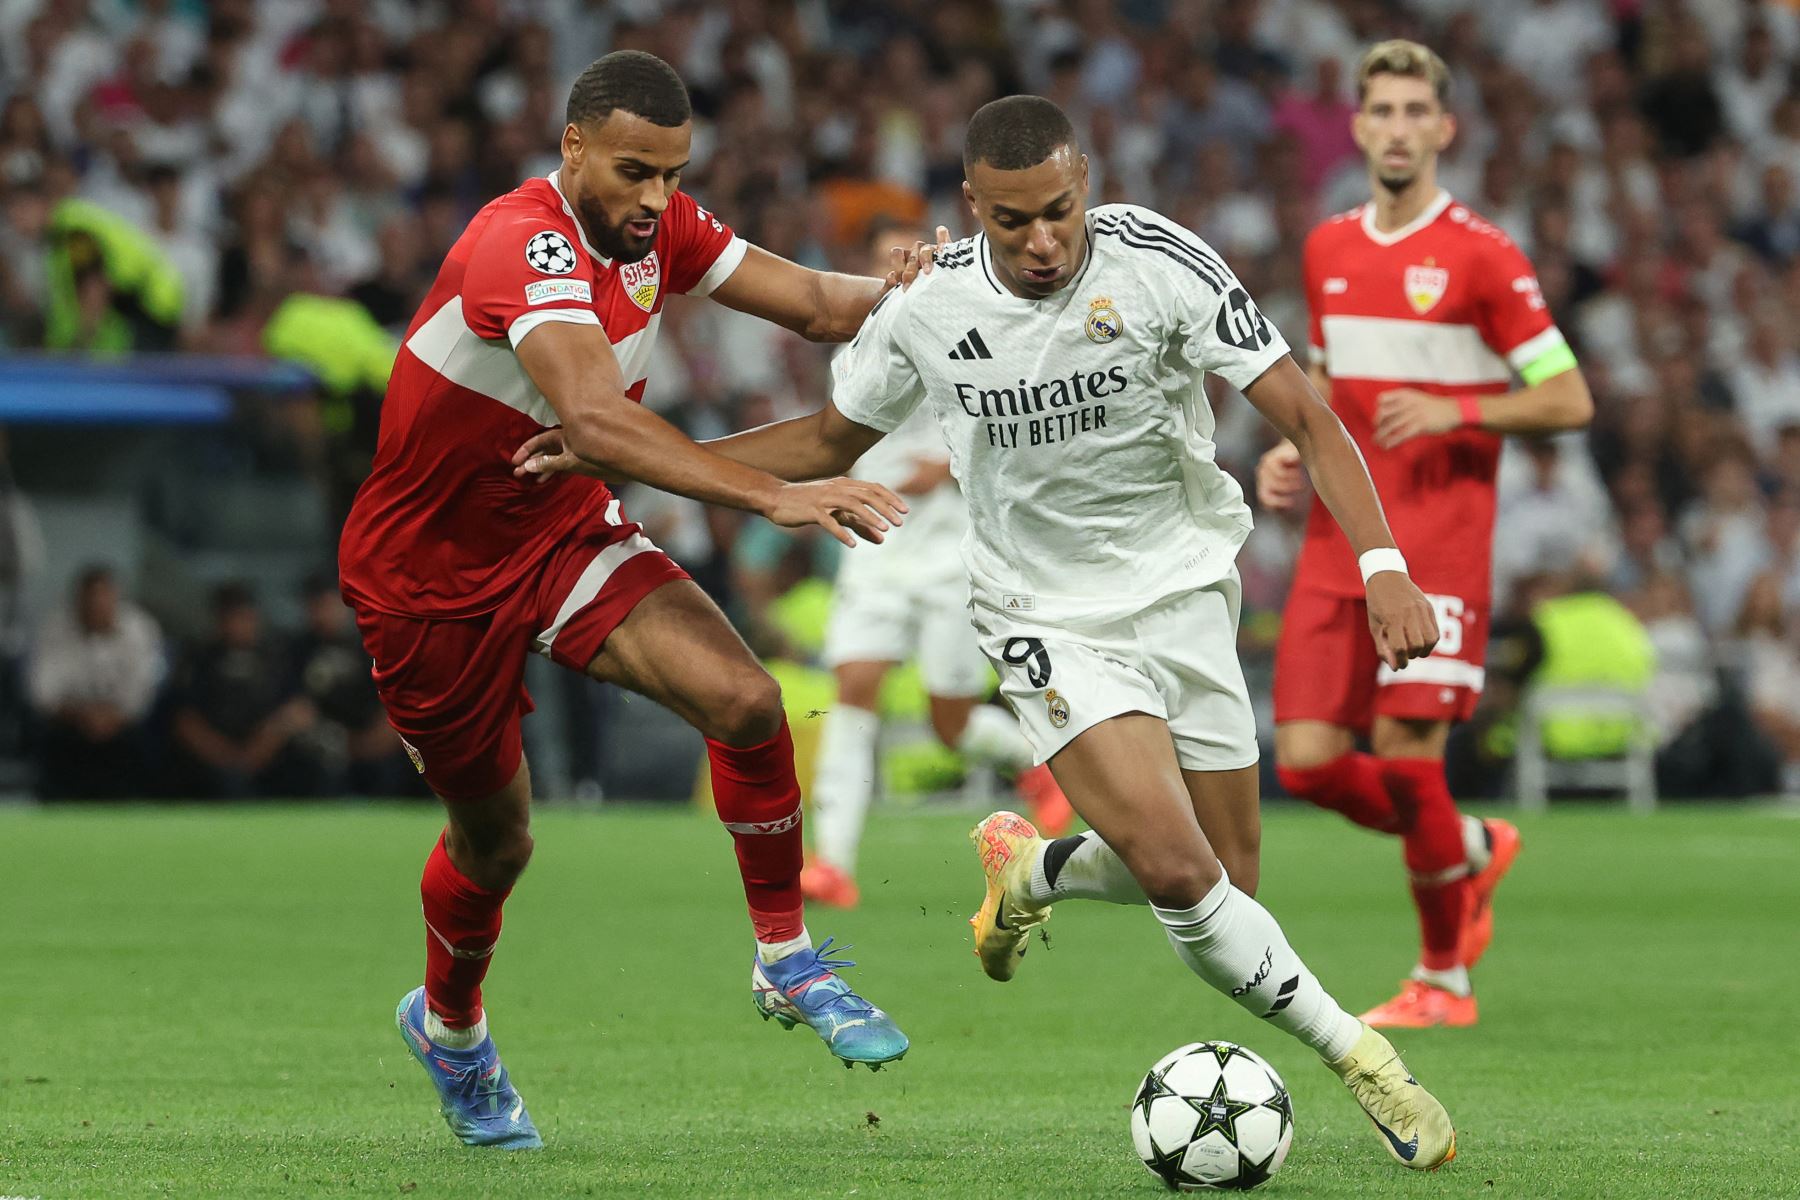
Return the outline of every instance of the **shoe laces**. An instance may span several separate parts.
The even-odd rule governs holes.
[[[836,972],[858,965],[854,960],[828,956],[834,939],[828,937],[817,948],[800,951],[783,962],[784,972],[808,980],[795,992],[786,987],[781,988],[797,1001],[802,996],[808,997],[808,1007],[820,1012],[829,1012],[846,1018],[867,1016],[875,1012],[875,1007],[852,991]],[[811,995],[822,986],[829,998],[814,1003]],[[839,955],[843,954],[853,947],[847,945],[836,948]]]
[[[1357,1071],[1359,1093],[1365,1087],[1373,1090],[1377,1098],[1374,1103],[1377,1117],[1385,1124],[1395,1124],[1414,1115],[1410,1096],[1402,1090],[1402,1085],[1408,1081],[1403,1069],[1390,1071],[1391,1066],[1398,1061],[1397,1057],[1377,1068]]]
[[[487,1116],[497,1115],[504,1109],[506,1093],[510,1090],[503,1068],[496,1062],[477,1061],[455,1071],[450,1078],[451,1087],[458,1096],[473,1104],[485,1107]]]

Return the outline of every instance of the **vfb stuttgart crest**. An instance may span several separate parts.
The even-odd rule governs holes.
[[[1436,267],[1434,258],[1427,258],[1425,265],[1414,265],[1406,268],[1404,279],[1405,292],[1411,305],[1417,313],[1423,315],[1433,308],[1442,298],[1447,288],[1449,277],[1447,269]]]
[[[652,311],[656,300],[660,284],[660,271],[657,254],[653,251],[643,259],[635,263],[620,265],[619,276],[621,286],[633,303],[646,312]]]
[[[1085,323],[1086,336],[1095,343],[1104,344],[1114,340],[1122,333],[1122,320],[1111,299],[1103,296],[1090,300],[1090,310]]]

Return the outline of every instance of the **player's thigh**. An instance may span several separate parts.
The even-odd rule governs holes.
[[[1240,594],[1235,573],[1209,586],[1168,598],[1133,619],[1142,667],[1165,699],[1170,730],[1179,763],[1185,772],[1231,772],[1254,766],[1260,758],[1255,715],[1237,651],[1237,629]]]
[[[1195,905],[1217,882],[1222,869],[1198,821],[1179,768],[1166,722],[1147,712],[1127,712],[1093,724],[1057,751],[1049,766],[1073,807],[1119,856],[1152,902],[1169,908]]]
[[[1105,720],[1128,713],[1146,713],[1166,723],[1167,709],[1151,679],[1128,661],[1136,649],[1131,630],[1125,623],[1083,630],[1079,633],[1017,623],[984,610],[976,612],[978,645],[998,675],[1001,695],[1016,715],[1038,763],[1047,762],[1088,729]]]
[[[711,599],[689,579],[668,582],[645,595],[612,631],[586,668],[590,677],[635,691],[670,709],[709,738],[736,745],[752,745],[778,733],[781,717],[779,688]]]
[[[519,614],[505,607],[495,613],[461,620],[421,620],[361,610],[356,615],[364,645],[374,662],[372,677],[387,716],[417,770],[453,813],[464,805],[511,807],[513,824],[524,820],[519,810],[529,799],[528,775],[522,774],[521,718],[533,709],[522,679],[529,636]]]
[[[1183,771],[1183,778],[1199,825],[1234,884],[1247,894],[1255,895],[1260,879],[1260,784],[1258,767],[1253,765],[1234,770],[1218,771]]]
[[[1341,596],[1297,581],[1285,607],[1276,652],[1273,698],[1277,733],[1277,761],[1280,766],[1298,768],[1322,764],[1351,748],[1354,733],[1367,731],[1372,720],[1378,655],[1368,629],[1365,603],[1360,598]],[[1296,731],[1284,739],[1280,729],[1294,726]]]

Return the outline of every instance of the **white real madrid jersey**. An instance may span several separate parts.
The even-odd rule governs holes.
[[[834,404],[851,421],[891,433],[924,401],[941,428],[967,502],[970,527],[963,544],[975,604],[1050,625],[1134,612],[1168,595],[1210,584],[1227,575],[1252,522],[1240,488],[1215,462],[1214,419],[1201,385],[1208,370],[1243,389],[1289,351],[1229,269],[1203,241],[1159,214],[1133,205],[1106,205],[1087,214],[1089,251],[1072,282],[1044,300],[1019,298],[998,282],[984,235],[948,245],[907,292],[889,292],[833,366]]]
[[[863,543],[839,559],[839,581],[859,586],[892,586],[904,588],[955,588],[966,595],[966,572],[959,550],[968,527],[964,498],[953,479],[926,493],[904,496],[909,508],[902,527],[890,533],[883,543]],[[916,472],[922,460],[942,462],[950,456],[937,421],[923,405],[859,459],[850,474],[896,489]]]

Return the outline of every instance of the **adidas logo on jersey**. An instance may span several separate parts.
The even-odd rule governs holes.
[[[961,360],[992,359],[992,355],[981,338],[978,331],[972,328],[948,355],[950,359]]]

